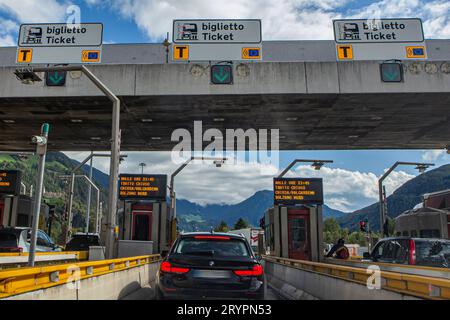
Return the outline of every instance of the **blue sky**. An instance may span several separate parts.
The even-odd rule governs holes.
[[[149,0],[88,0],[80,1],[58,0],[0,0],[0,46],[12,46],[16,44],[17,33],[20,23],[41,22],[63,22],[67,20],[67,9],[72,5],[80,6],[81,22],[103,22],[105,43],[141,43],[160,42],[171,29],[172,19],[181,18],[262,18],[264,40],[295,40],[332,39],[332,18],[375,18],[418,17],[422,19],[426,38],[450,38],[450,0],[385,0],[381,1],[333,0],[261,0],[252,2],[247,0],[192,0],[188,1],[170,0],[161,1]],[[294,158],[311,158],[334,159],[334,163],[318,173],[305,166],[297,168],[298,175],[320,175],[324,178],[326,202],[337,209],[353,210],[376,201],[376,178],[397,160],[435,162],[437,166],[449,163],[450,158],[444,150],[425,151],[421,150],[385,150],[381,151],[287,151],[281,153],[280,165],[282,169]],[[250,165],[218,170],[210,166],[193,166],[185,170],[177,183],[178,197],[185,198],[201,203],[235,203],[251,195],[257,190],[271,188],[271,178],[260,174],[257,167]],[[132,153],[121,168],[122,172],[139,172],[138,162],[147,162],[146,173],[171,173],[176,166],[171,162],[169,153]],[[412,167],[401,167],[387,183],[388,193],[418,173]],[[108,161],[96,159],[95,166],[108,173]],[[81,160],[87,153],[67,153],[73,157]],[[345,184],[345,189],[335,183],[337,179]],[[215,190],[214,194],[207,192],[213,184]],[[206,178],[199,181],[199,174]],[[236,184],[242,186],[237,192]]]
[[[82,22],[104,22],[104,42],[133,43],[160,42],[171,27],[171,20],[178,18],[261,18],[263,22],[263,40],[309,39],[332,39],[332,19],[353,17],[364,18],[418,17],[423,20],[425,36],[429,38],[450,38],[450,2],[446,0],[385,0],[381,1],[355,0],[318,0],[314,1],[304,0],[261,0],[251,2],[247,0],[193,0],[189,1],[171,0],[160,1],[156,0],[33,0],[0,0],[0,45],[15,45],[19,23],[32,22],[66,22],[67,15],[66,10],[71,5],[77,5],[80,9]]]

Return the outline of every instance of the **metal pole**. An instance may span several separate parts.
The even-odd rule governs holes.
[[[113,258],[114,254],[115,236],[114,232],[115,230],[117,206],[118,176],[120,153],[120,101],[116,95],[93,74],[89,69],[83,65],[81,66],[68,66],[48,67],[34,68],[33,72],[60,71],[80,71],[88,77],[94,84],[101,91],[112,101],[113,105],[112,119],[111,142],[110,176],[109,183],[109,198],[108,202],[109,212],[106,223],[106,239],[105,243],[106,247],[106,258]]]
[[[86,223],[85,232],[87,233],[89,232],[90,214],[91,199],[92,187],[90,183],[89,182],[88,189],[87,205],[86,216]],[[93,151],[91,151],[90,165],[89,174],[89,180],[91,180],[92,182],[93,168]]]
[[[72,172],[70,180],[69,199],[68,209],[69,209],[68,213],[68,217],[66,233],[65,238],[65,242],[66,244],[69,239],[69,236],[71,232],[72,224],[72,210],[74,193],[75,175],[75,174],[76,173]]]
[[[432,163],[407,162],[401,161],[397,161],[380,177],[378,181],[379,201],[380,226],[380,231],[383,235],[383,228],[386,218],[386,213],[384,201],[383,196],[383,182],[387,177],[397,166],[402,165],[424,166],[428,167],[430,166],[434,166],[434,164]],[[387,206],[387,201],[386,204]]]
[[[333,163],[333,160],[319,160],[301,159],[296,159],[290,163],[279,175],[278,178],[282,178],[295,164],[300,162],[305,163],[319,163],[323,164],[328,163]]]
[[[41,128],[41,136],[45,139],[44,143],[38,142],[36,152],[39,156],[38,174],[37,176],[36,189],[34,203],[34,209],[30,243],[30,248],[28,264],[30,267],[34,267],[35,263],[35,256],[37,235],[39,223],[40,208],[41,204],[43,185],[44,180],[45,162],[46,157],[47,141],[49,129],[49,124],[44,123]]]

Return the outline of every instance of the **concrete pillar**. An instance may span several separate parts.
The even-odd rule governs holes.
[[[159,239],[159,250],[160,252],[169,250],[167,243],[167,214],[167,206],[165,202],[161,202],[160,205],[160,215],[159,232],[160,230]]]
[[[159,249],[159,224],[160,218],[161,204],[157,202],[155,202],[154,204],[153,202],[152,219],[152,230],[151,241],[153,241],[153,246],[155,252]]]
[[[278,206],[274,206],[273,216],[274,236],[274,255],[277,256],[281,257],[281,239],[280,234],[281,230],[280,221],[280,207]]]
[[[289,248],[288,227],[288,208],[283,206],[284,207],[280,207],[280,225],[281,245],[281,257],[288,258],[289,258]]]
[[[318,261],[322,261],[324,257],[324,253],[323,236],[323,222],[322,205],[318,205],[320,206],[317,206],[317,222],[318,222],[317,226],[318,242]]]

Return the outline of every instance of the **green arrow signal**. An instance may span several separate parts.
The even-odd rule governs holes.
[[[220,72],[219,73],[215,72],[214,74],[214,78],[220,82],[225,82],[225,80],[229,77],[229,73],[225,72],[225,71],[223,66],[219,68],[220,70]]]
[[[64,77],[57,72],[54,72],[53,74],[49,76],[50,81],[54,84],[56,85],[60,83],[63,79]]]

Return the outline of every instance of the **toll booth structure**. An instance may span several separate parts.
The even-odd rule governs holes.
[[[26,195],[21,194],[16,196],[8,196],[0,195],[0,226],[7,227],[31,227],[33,218],[33,213],[34,199]],[[41,204],[40,211],[40,220],[45,221],[41,224],[46,225],[47,221],[49,217],[49,206],[45,204]]]
[[[121,206],[118,211],[118,253],[119,257],[134,255],[153,254],[168,251],[168,224],[167,185],[167,175],[159,174],[132,174],[124,173],[119,175],[119,206]]]
[[[18,170],[0,170],[0,226],[7,227],[31,227],[33,218],[33,214],[34,198],[26,194],[26,187],[22,182],[22,173]],[[45,204],[41,204],[40,211],[40,218],[42,222],[39,224],[45,226],[49,216],[49,207]]]
[[[168,206],[166,201],[124,201],[118,213],[119,217],[119,240],[146,241],[153,241],[153,253],[160,253],[168,250],[168,236],[167,231],[169,222],[168,219]]]
[[[317,205],[311,206],[305,205],[281,206],[275,205],[274,207],[266,210],[264,219],[265,223],[266,247],[269,254],[275,256],[299,260],[316,261],[321,261],[323,256],[323,236],[322,205]]]

